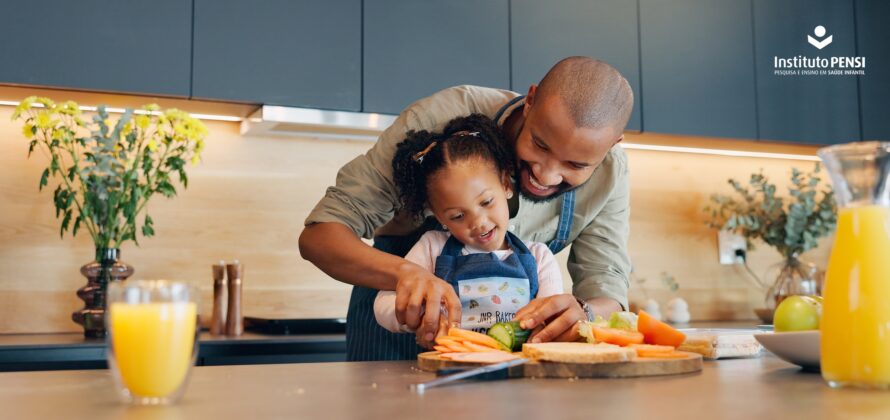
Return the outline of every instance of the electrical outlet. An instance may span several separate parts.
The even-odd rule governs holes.
[[[744,261],[741,256],[736,255],[736,250],[741,250],[745,251],[748,246],[744,237],[738,234],[723,230],[718,231],[718,242],[719,260],[720,264],[729,265],[743,263]]]

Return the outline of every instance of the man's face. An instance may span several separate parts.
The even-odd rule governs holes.
[[[518,181],[520,192],[527,198],[533,201],[547,201],[583,184],[590,178],[595,168],[601,163],[612,146],[623,138],[622,128],[611,127],[597,128],[580,128],[575,126],[568,109],[561,99],[552,94],[538,99],[534,97],[536,87],[532,86],[523,113],[525,120],[515,142],[517,159],[519,164]]]

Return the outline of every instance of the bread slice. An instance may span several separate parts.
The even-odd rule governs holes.
[[[759,355],[762,347],[756,340],[753,335],[756,331],[744,330],[701,330],[697,331],[687,332],[687,337],[685,341],[677,350],[698,353],[707,359],[713,359],[737,357],[750,357]]]
[[[567,343],[561,342],[557,343],[524,343],[522,349],[524,356],[533,360],[554,362],[587,364],[627,362],[636,359],[636,350],[609,344]]]

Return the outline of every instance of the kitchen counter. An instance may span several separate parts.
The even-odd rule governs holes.
[[[890,392],[829,389],[818,374],[804,373],[798,368],[768,355],[760,358],[727,360],[706,362],[701,373],[677,376],[624,379],[517,379],[487,382],[465,382],[429,390],[420,396],[408,390],[409,384],[432,379],[434,374],[418,371],[412,362],[368,362],[196,367],[182,402],[171,407],[132,407],[117,403],[108,370],[0,373],[0,402],[6,418],[91,418],[187,419],[196,418],[299,418],[322,419],[342,418],[395,419],[529,418],[548,419],[727,418],[750,419],[797,418],[812,420],[825,418],[890,419]]]
[[[197,365],[294,363],[299,362],[328,362],[345,360],[345,334],[316,334],[268,335],[246,332],[239,337],[212,336],[205,332],[200,335]],[[73,369],[106,369],[106,339],[85,338],[81,333],[59,333],[55,334],[0,334],[0,371],[68,370]]]

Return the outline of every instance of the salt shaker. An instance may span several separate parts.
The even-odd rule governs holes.
[[[228,278],[228,302],[226,326],[226,335],[231,336],[237,336],[243,334],[243,321],[241,307],[241,300],[243,267],[237,260],[230,264],[225,265]]]
[[[210,327],[210,334],[214,336],[218,336],[226,332],[226,324],[225,309],[226,303],[225,299],[226,289],[225,272],[226,270],[225,261],[220,261],[212,266],[213,280],[213,302],[212,317]]]

